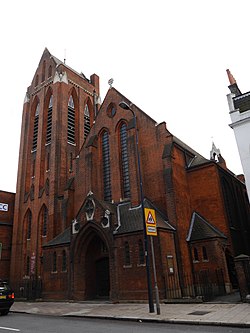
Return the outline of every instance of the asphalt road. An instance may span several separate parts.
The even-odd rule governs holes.
[[[151,333],[155,332],[160,333],[185,333],[189,332],[210,333],[245,333],[249,332],[249,329],[240,328],[192,325],[179,325],[163,323],[137,322],[130,321],[112,320],[90,319],[75,317],[59,317],[35,315],[30,315],[18,313],[11,313],[7,316],[0,316],[0,333],[4,332],[7,333],[11,332],[34,333],[79,333]]]

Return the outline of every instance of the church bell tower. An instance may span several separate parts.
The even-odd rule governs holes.
[[[28,88],[24,99],[20,146],[16,195],[14,220],[11,269],[11,283],[16,288],[24,279],[39,278],[42,274],[43,253],[42,246],[64,231],[69,226],[74,215],[74,178],[75,174],[74,163],[92,125],[98,111],[99,83],[99,77],[95,74],[91,75],[90,79],[86,78],[84,74],[76,72],[55,57],[45,48],[31,84]]]

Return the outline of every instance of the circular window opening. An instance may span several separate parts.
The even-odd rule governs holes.
[[[107,115],[111,118],[115,116],[116,112],[116,109],[114,105],[110,105],[107,111]]]

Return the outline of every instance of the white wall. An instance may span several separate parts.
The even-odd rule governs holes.
[[[234,131],[235,136],[238,148],[242,166],[245,177],[248,196],[250,199],[250,110],[241,113],[237,110],[234,110],[232,99],[234,96],[234,94],[229,94],[228,97],[231,121],[233,122],[229,125]]]

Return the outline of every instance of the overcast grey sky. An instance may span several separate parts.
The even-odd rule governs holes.
[[[230,119],[226,96],[229,92],[226,71],[229,67],[243,93],[250,90],[250,55],[249,40],[250,22],[249,18],[250,2],[246,0],[233,1],[229,0],[125,0],[99,0],[91,1],[81,0],[61,1],[9,0],[0,3],[1,20],[0,91],[2,100],[0,130],[1,153],[0,174],[0,190],[15,192],[23,102],[26,90],[31,81],[45,47],[56,57],[63,61],[66,52],[66,63],[77,71],[82,72],[88,77],[94,73],[100,76],[102,101],[108,89],[108,79],[114,78],[113,86],[158,122],[166,121],[168,130],[208,159],[213,140],[225,159],[230,170],[237,174],[242,171],[233,131],[229,126]]]

